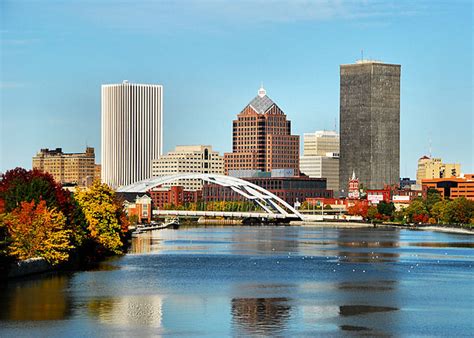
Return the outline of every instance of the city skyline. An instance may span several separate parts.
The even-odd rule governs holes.
[[[261,81],[292,122],[293,134],[299,135],[316,130],[332,130],[339,113],[339,65],[356,62],[364,48],[364,57],[402,65],[401,94],[401,156],[400,175],[414,178],[418,158],[428,153],[431,138],[433,154],[447,162],[461,163],[464,173],[473,172],[472,97],[472,3],[459,1],[449,5],[425,2],[416,4],[370,3],[358,6],[343,2],[339,6],[320,3],[288,3],[288,12],[281,12],[282,5],[264,6],[261,2],[239,4],[186,2],[186,11],[176,18],[173,13],[184,4],[143,3],[133,8],[127,3],[112,9],[104,21],[99,20],[100,14],[109,9],[105,2],[81,7],[73,4],[14,2],[2,2],[1,44],[2,48],[1,95],[1,172],[20,165],[29,169],[31,156],[41,148],[61,147],[69,152],[80,151],[86,144],[100,150],[100,84],[118,83],[125,79],[135,83],[156,83],[164,86],[164,153],[181,144],[210,144],[222,154],[231,150],[232,118],[254,93]],[[150,17],[159,12],[156,25]],[[250,48],[258,53],[245,55]],[[244,17],[245,28],[238,23]]]

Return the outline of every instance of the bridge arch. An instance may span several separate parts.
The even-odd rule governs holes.
[[[216,184],[220,186],[227,187],[231,189],[240,195],[257,204],[270,215],[281,215],[290,218],[297,218],[302,219],[302,215],[288,203],[269,191],[255,184],[235,177],[216,174],[184,173],[174,175],[155,177],[137,182],[127,186],[120,187],[117,191],[124,193],[144,193],[155,187],[185,179],[199,179],[209,183]]]

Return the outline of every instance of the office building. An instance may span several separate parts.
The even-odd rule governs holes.
[[[327,153],[327,156],[309,155],[303,155],[300,159],[300,169],[302,173],[312,178],[327,178],[327,189],[332,190],[337,193],[339,190],[339,157],[337,153]]]
[[[237,116],[237,120],[233,120],[233,152],[225,154],[225,169],[226,175],[230,171],[238,172],[244,170],[249,170],[269,172],[275,169],[293,169],[294,175],[299,175],[299,136],[291,135],[291,122],[287,120],[285,114],[266,94],[265,88],[261,87],[258,92],[258,94]]]
[[[304,133],[303,142],[303,156],[326,156],[327,153],[335,153],[339,154],[340,150],[340,139],[338,134],[334,131],[317,131],[313,133]]]
[[[327,188],[338,193],[339,189],[339,135],[334,131],[317,131],[314,133],[304,133],[303,154],[300,159],[300,171],[312,178],[327,178]]]
[[[163,89],[162,85],[134,84],[125,81],[121,84],[102,85],[102,113],[101,140],[102,144],[101,175],[102,181],[115,188],[150,178],[152,174],[152,161],[162,155],[163,123]]]
[[[193,145],[189,146],[177,146],[174,151],[168,153],[153,161],[152,168],[152,176],[165,176],[183,173],[205,173],[224,174],[224,158],[217,151],[213,151],[211,146],[203,145]],[[186,190],[202,190],[202,180],[186,180],[180,180],[165,186],[181,186]]]
[[[55,181],[63,185],[69,185],[88,186],[93,182],[95,171],[95,157],[94,148],[90,147],[86,147],[85,153],[64,153],[60,147],[53,150],[45,149],[41,149],[32,159],[32,168],[46,172],[52,175]]]
[[[429,189],[436,189],[440,193],[443,198],[448,198],[452,199],[461,197],[465,197],[467,199],[474,200],[474,174],[466,174],[461,177],[452,177],[428,179],[422,179],[422,188],[424,196],[426,197],[427,191]]]
[[[353,172],[357,175],[363,188],[372,189],[380,189],[387,185],[399,185],[400,139],[400,83],[401,65],[389,64],[376,61],[361,60],[354,64],[340,66],[340,172],[339,179],[341,192],[345,195],[347,191],[347,183]]]
[[[422,156],[418,161],[416,181],[417,184],[421,184],[423,179],[432,179],[443,178],[458,177],[461,173],[461,168],[460,164],[449,164],[443,163],[441,158],[433,158],[426,156]]]

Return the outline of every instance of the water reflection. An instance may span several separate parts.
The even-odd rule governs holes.
[[[98,320],[103,323],[119,326],[144,326],[156,328],[161,327],[162,321],[162,315],[163,299],[159,296],[153,295],[151,296],[128,296],[113,298],[92,299],[87,305],[88,312],[91,317]]]
[[[71,302],[69,295],[66,291],[69,285],[70,276],[64,275],[51,275],[38,279],[36,278],[29,280],[14,281],[5,285],[0,286],[0,320],[13,320],[17,321],[26,320],[36,321],[51,320],[58,320],[67,319],[70,315]]]
[[[357,263],[374,263],[393,262],[398,261],[400,255],[398,250],[400,243],[399,231],[395,230],[368,230],[357,233],[350,229],[340,229],[337,233],[337,247],[339,248],[338,255],[342,262]]]
[[[391,280],[379,280],[381,281],[357,282],[338,282],[338,289],[342,290],[365,291],[371,292],[374,291],[390,291],[394,290],[397,281]]]
[[[154,231],[142,234],[138,236],[132,238],[131,248],[129,249],[129,253],[135,254],[139,254],[150,253],[158,251],[161,240],[154,236],[155,232]]]
[[[275,335],[282,331],[286,326],[290,316],[291,308],[288,298],[280,297],[282,298],[234,298],[231,302],[231,310],[233,318],[233,322],[249,334],[256,335]]]
[[[398,309],[399,308],[381,306],[359,305],[345,305],[339,307],[339,314],[342,316],[353,316],[362,315],[379,312],[386,312],[397,311]]]
[[[413,243],[409,243],[409,245],[414,246],[426,247],[447,248],[474,248],[474,242],[417,242]]]
[[[472,289],[474,252],[469,237],[422,232],[375,229],[339,229],[291,227],[211,227],[162,231],[146,234],[133,240],[132,253],[159,253],[140,255],[127,255],[106,261],[93,270],[77,272],[70,276],[38,276],[31,280],[16,280],[0,286],[0,336],[62,336],[79,332],[82,336],[151,336],[160,334],[174,336],[342,336],[346,335],[389,336],[467,336],[472,335]],[[440,247],[456,247],[447,250]]]

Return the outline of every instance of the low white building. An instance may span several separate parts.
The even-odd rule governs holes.
[[[177,146],[174,151],[160,157],[159,159],[153,160],[152,167],[152,175],[156,177],[172,175],[183,173],[207,173],[224,174],[224,157],[220,155],[217,151],[213,151],[211,146],[205,145],[191,145],[189,146]],[[186,190],[201,190],[203,183],[199,180],[180,180],[170,185],[181,186]]]
[[[327,189],[332,190],[337,193],[339,189],[339,154],[333,153],[327,153],[326,156],[308,155],[303,155],[300,159],[300,171],[308,176],[312,178],[327,178]]]

